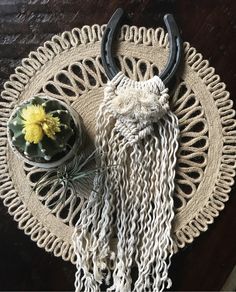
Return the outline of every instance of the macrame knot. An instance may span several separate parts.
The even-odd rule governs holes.
[[[120,133],[120,136],[124,139],[131,145],[135,144],[139,141],[144,139],[153,132],[153,127],[151,123],[152,122],[140,122],[128,121],[121,118],[117,120],[115,126],[116,131]]]
[[[121,72],[107,85],[104,91],[104,99],[100,107],[97,117],[97,127],[96,146],[101,155],[101,160],[98,165],[107,168],[111,165],[116,166],[112,170],[97,174],[94,181],[95,190],[99,190],[99,193],[93,190],[86,206],[81,215],[81,231],[76,240],[77,262],[76,291],[99,292],[101,283],[106,283],[109,287],[107,291],[125,292],[138,291],[157,291],[162,292],[169,283],[168,270],[173,252],[173,241],[171,237],[172,220],[174,216],[173,203],[173,196],[177,145],[177,118],[169,109],[169,96],[164,84],[158,76],[146,81],[132,81]],[[133,283],[131,270],[134,265],[138,270],[138,279]],[[117,239],[115,249],[110,245],[115,235]]]
[[[160,119],[166,114],[169,109],[169,101],[168,89],[164,89],[156,93],[153,92],[146,88],[117,88],[115,95],[111,101],[110,105],[112,111],[117,118],[122,117],[127,120],[142,122],[148,121],[152,122],[156,122]]]

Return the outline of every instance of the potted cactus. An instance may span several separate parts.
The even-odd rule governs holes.
[[[17,153],[24,161],[32,165],[45,168],[52,168],[57,167],[74,157],[75,153],[78,152],[79,148],[82,144],[82,122],[81,118],[77,112],[66,104],[64,102],[44,96],[35,96],[30,99],[20,104],[13,112],[8,122],[8,139],[13,151]]]

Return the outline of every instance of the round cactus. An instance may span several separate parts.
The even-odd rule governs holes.
[[[46,97],[35,96],[18,107],[8,122],[9,133],[10,131],[11,142],[16,149],[23,155],[31,160],[41,162],[54,160],[70,149],[70,141],[73,140],[75,127],[71,114],[61,102],[53,99],[49,99]]]

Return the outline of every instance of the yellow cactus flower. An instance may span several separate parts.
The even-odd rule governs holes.
[[[31,143],[35,143],[35,144],[41,141],[43,137],[43,131],[41,126],[36,124],[29,124],[25,126],[24,131],[25,135],[24,137],[26,141]]]
[[[49,138],[54,140],[57,132],[60,132],[60,121],[58,117],[54,117],[50,114],[46,114],[44,107],[41,105],[30,105],[23,109],[21,115],[23,119],[25,137],[24,135],[25,141],[36,144],[40,142],[43,138],[44,134],[49,137]]]

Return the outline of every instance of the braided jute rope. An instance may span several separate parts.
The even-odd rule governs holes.
[[[7,142],[6,124],[11,112],[18,103],[38,93],[44,93],[49,96],[63,100],[77,110],[84,120],[85,127],[91,139],[95,137],[95,116],[103,97],[103,88],[107,82],[99,55],[101,39],[105,26],[94,25],[77,28],[54,37],[22,60],[22,65],[16,68],[14,73],[4,85],[4,89],[1,94],[0,111],[1,130],[0,149],[0,174],[1,180],[0,195],[9,212],[18,223],[20,228],[36,242],[38,246],[64,259],[75,263],[75,256],[71,238],[73,233],[75,223],[79,218],[87,196],[80,197],[74,205],[73,197],[69,192],[65,205],[49,211],[47,206],[48,200],[43,195],[37,196],[32,190],[38,176],[43,174],[43,170],[26,165],[13,154]],[[191,242],[208,228],[223,208],[229,197],[229,193],[234,182],[236,162],[236,124],[233,103],[220,78],[199,53],[187,43],[184,43],[184,64],[181,72],[177,79],[177,84],[174,92],[170,94],[170,103],[171,109],[177,117],[180,129],[179,148],[177,155],[177,162],[174,197],[175,201],[175,217],[173,223],[173,236],[175,251]],[[124,26],[121,32],[118,53],[118,59],[122,72],[132,80],[145,80],[149,79],[165,66],[168,56],[168,38],[162,29],[150,29]],[[87,195],[91,190],[91,186],[88,186]],[[54,194],[54,198],[59,194]]]

